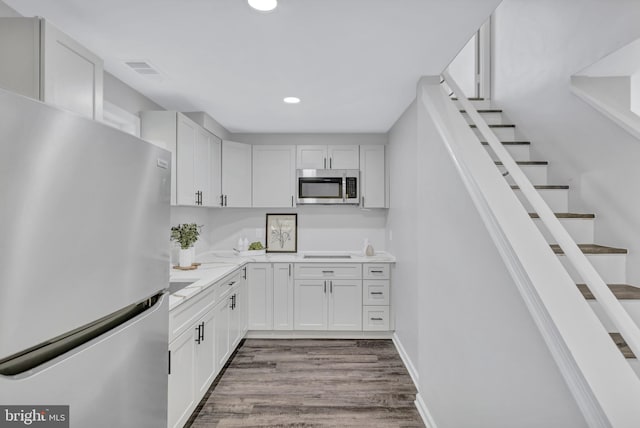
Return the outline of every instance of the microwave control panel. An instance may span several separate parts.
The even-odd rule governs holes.
[[[346,177],[346,198],[351,199],[356,199],[358,198],[357,191],[357,178],[355,177]]]

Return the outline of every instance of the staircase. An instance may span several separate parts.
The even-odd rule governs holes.
[[[626,265],[627,249],[598,245],[594,239],[595,213],[574,213],[569,210],[568,197],[569,185],[547,182],[549,162],[545,160],[532,160],[530,154],[530,142],[523,139],[516,129],[516,125],[507,122],[501,109],[495,107],[490,101],[477,98],[468,98],[532,183],[585,255],[635,322],[640,326],[640,288],[626,283]],[[540,220],[522,196],[500,162],[496,160],[496,165],[521,201],[555,253],[563,264],[588,302],[636,373],[640,376],[640,364],[600,307],[586,285],[582,284],[579,276],[567,261],[561,248],[557,245]],[[459,110],[465,117],[493,158],[497,158],[469,118],[465,110]]]

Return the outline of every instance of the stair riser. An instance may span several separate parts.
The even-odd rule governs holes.
[[[626,283],[626,254],[598,254],[596,255],[587,255],[587,259],[588,259],[605,282],[610,284],[615,283]],[[558,257],[571,276],[575,283],[585,283],[584,279],[580,277],[572,266],[570,266],[566,256],[560,254]]]
[[[487,124],[491,125],[496,124],[501,124],[505,123],[503,117],[501,113],[480,113],[481,117],[485,120]],[[463,113],[463,115],[469,124],[473,123],[467,113]]]
[[[524,174],[528,177],[532,184],[537,185],[547,185],[547,165],[519,165]],[[511,176],[512,175],[508,175],[505,177],[510,184],[516,184]],[[503,166],[498,166],[501,173],[504,173],[507,169]]]
[[[590,244],[594,243],[594,219],[565,219],[559,218],[560,222],[575,241],[577,244]],[[547,230],[540,219],[533,219],[547,241],[551,244],[557,243],[555,240]]]
[[[515,128],[491,128],[491,129],[500,141],[516,141]],[[477,128],[472,128],[476,134],[482,141],[486,141],[486,140]]]
[[[568,212],[568,189],[540,189],[538,191],[542,197],[549,206],[553,212]],[[531,206],[526,201],[520,189],[514,190],[519,200],[523,203],[528,212],[534,212]]]
[[[597,301],[593,300],[588,300],[588,302],[604,326],[607,332],[618,332],[619,330],[606,315],[601,305]],[[624,308],[636,324],[640,326],[640,300],[620,300],[620,302]]]
[[[471,100],[472,105],[477,109],[487,109],[494,108],[496,107],[492,104],[490,100],[480,100],[482,101],[475,100]],[[464,109],[464,108],[459,101],[454,101],[458,107],[460,109]]]
[[[515,161],[530,161],[530,149],[529,145],[505,145],[503,146]],[[483,145],[489,151],[490,155],[494,161],[499,161],[498,157],[494,154],[493,150],[487,145]]]

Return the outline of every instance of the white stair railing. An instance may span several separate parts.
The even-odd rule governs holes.
[[[577,272],[586,284],[603,310],[616,327],[636,356],[640,356],[640,329],[633,320],[567,231],[513,158],[503,146],[501,142],[472,104],[462,92],[446,70],[443,74],[446,83],[456,96],[470,118],[516,184],[525,198],[553,237]]]

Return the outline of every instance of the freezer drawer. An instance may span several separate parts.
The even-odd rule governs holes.
[[[154,428],[166,426],[167,422],[168,344],[168,297],[164,295],[153,307],[110,331],[52,360],[21,374],[13,376],[0,376],[0,404],[5,405],[69,405],[70,427],[79,428],[147,427]]]

